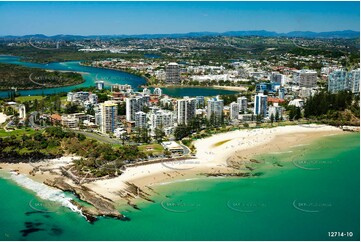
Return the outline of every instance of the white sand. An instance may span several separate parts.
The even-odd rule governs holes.
[[[335,127],[323,125],[303,125],[301,126],[289,126],[270,128],[238,130],[219,134],[206,138],[195,141],[194,144],[197,150],[195,159],[186,159],[182,161],[169,162],[150,164],[127,168],[123,174],[115,178],[100,180],[89,183],[82,184],[95,192],[116,201],[121,199],[118,192],[126,188],[126,182],[131,182],[143,189],[172,181],[184,180],[194,178],[201,173],[230,173],[239,171],[227,166],[227,159],[236,158],[239,154],[249,159],[255,155],[274,152],[286,152],[290,147],[307,146],[312,140],[322,137],[344,133],[341,129]],[[57,159],[53,159],[35,163],[20,163],[14,164],[4,163],[0,163],[0,166],[5,170],[18,170],[19,173],[28,175],[34,167],[41,167],[43,172],[34,174],[31,178],[39,182],[62,175],[58,167],[70,164],[73,160],[81,158],[74,156],[68,156]],[[46,172],[51,169],[53,173]]]
[[[296,126],[287,126],[271,128],[266,128],[242,130],[233,131],[225,133],[218,134],[208,138],[197,140],[194,144],[197,149],[197,153],[196,155],[198,159],[207,161],[207,165],[215,164],[222,165],[226,165],[226,160],[235,152],[249,149],[269,143],[278,136],[301,133],[306,133],[325,132],[329,131],[337,133],[343,132],[338,128],[332,126],[322,125],[298,125]],[[217,143],[227,141],[223,144],[217,145]]]
[[[124,182],[132,182],[140,187],[151,186],[163,183],[172,179],[187,179],[193,177],[202,172],[232,172],[232,169],[227,166],[226,160],[238,151],[248,151],[253,150],[254,154],[265,151],[266,144],[273,143],[277,143],[277,147],[284,144],[284,148],[288,148],[293,145],[307,145],[306,142],[325,135],[342,133],[342,130],[335,127],[324,125],[304,125],[300,126],[289,126],[248,130],[241,130],[218,134],[204,139],[197,140],[194,144],[197,150],[196,159],[188,160],[184,160],[184,163],[159,163],[127,168],[125,172],[120,176],[112,179],[104,180],[100,180],[87,184],[86,186],[103,195],[112,199],[119,199],[115,192],[125,188]],[[216,144],[224,141],[228,141],[218,146]],[[296,134],[300,135],[296,139]],[[282,136],[286,137],[283,141]]]

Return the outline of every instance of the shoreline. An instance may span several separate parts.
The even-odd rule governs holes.
[[[98,211],[92,211],[92,215],[106,214],[114,215],[115,208],[121,209],[130,206],[136,209],[139,201],[153,202],[152,197],[157,194],[157,186],[186,180],[219,176],[246,177],[252,175],[249,165],[255,162],[254,158],[259,155],[275,152],[283,152],[293,147],[307,144],[326,136],[346,134],[340,129],[332,126],[322,125],[298,125],[269,128],[238,130],[218,134],[193,142],[197,150],[195,159],[186,159],[182,161],[148,164],[126,168],[123,174],[114,178],[104,179],[78,184],[68,177],[64,176],[64,167],[71,165],[72,161],[80,157],[69,156],[35,163],[19,163],[15,164],[5,163],[0,163],[1,170],[14,171],[20,174],[25,175],[37,182],[46,184],[62,190],[71,191],[89,203],[95,204]],[[62,179],[60,183],[56,184],[58,180]],[[84,196],[83,191],[89,193]],[[111,206],[104,208],[104,204]],[[97,201],[91,200],[92,196]]]
[[[82,62],[80,62],[80,65],[85,66],[96,68],[119,71],[124,73],[131,74],[144,79],[146,80],[146,84],[139,86],[142,88],[146,88],[144,87],[151,88],[157,88],[155,87],[162,88],[203,88],[218,89],[234,91],[239,91],[239,92],[243,91],[247,91],[247,88],[242,86],[221,86],[217,85],[211,86],[203,86],[197,85],[199,86],[191,85],[165,85],[167,84],[159,85],[147,85],[149,82],[149,78],[145,76],[144,75],[126,71],[125,69],[120,69],[108,67],[101,67],[90,65],[85,64]]]
[[[245,91],[248,89],[242,86],[238,87],[239,86],[220,86],[216,85],[212,86],[203,86],[197,85],[199,86],[189,85],[146,85],[143,87],[152,88],[204,88],[215,89],[219,89],[233,91],[238,92]]]

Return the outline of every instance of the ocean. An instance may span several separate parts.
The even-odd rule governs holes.
[[[360,170],[360,133],[350,133],[344,135],[326,136],[315,142],[292,147],[287,152],[264,154],[256,158],[260,163],[254,166],[257,176],[246,178],[199,178],[157,185],[155,189],[159,194],[154,196],[155,203],[143,202],[139,204],[140,210],[130,208],[119,208],[121,212],[130,218],[130,221],[122,221],[109,218],[101,218],[93,224],[88,223],[80,214],[65,207],[59,206],[59,202],[53,202],[39,198],[33,192],[19,186],[3,172],[0,181],[1,201],[0,240],[359,240]],[[333,232],[338,232],[337,237],[329,237]]]

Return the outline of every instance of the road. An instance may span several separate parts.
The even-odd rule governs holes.
[[[104,143],[115,144],[122,144],[122,141],[120,140],[113,139],[104,135],[102,135],[92,132],[88,132],[77,130],[70,130],[76,133],[80,133],[90,138],[92,138]]]
[[[35,124],[35,115],[37,115],[37,112],[35,111],[33,112],[31,112],[29,116],[29,120],[28,118],[30,126],[35,129],[39,129],[46,128],[46,125],[45,127]]]
[[[183,155],[188,155],[190,152],[190,150],[187,146],[183,145],[180,141],[179,144],[183,149]]]

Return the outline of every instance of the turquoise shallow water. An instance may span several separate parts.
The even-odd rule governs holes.
[[[2,216],[0,220],[0,240],[359,240],[359,174],[360,155],[359,133],[326,137],[310,145],[294,147],[287,153],[264,154],[256,159],[262,161],[257,170],[263,174],[259,177],[247,178],[205,178],[157,186],[156,190],[162,194],[154,197],[155,203],[143,202],[140,206],[141,210],[124,209],[120,210],[132,220],[127,222],[104,218],[93,224],[87,223],[80,215],[65,208],[60,208],[35,197],[32,193],[17,186],[9,180],[0,179],[1,202],[0,211]],[[328,232],[352,232],[354,237],[344,237],[328,238]],[[44,203],[47,213],[41,212],[38,203]],[[30,229],[29,234],[24,234],[25,229]],[[37,205],[35,211],[31,205]]]
[[[20,61],[20,57],[6,56],[0,56],[0,63],[15,64],[33,68],[41,68],[49,70],[69,71],[80,72],[85,80],[85,82],[78,85],[65,87],[29,90],[22,90],[18,92],[23,96],[32,95],[53,94],[63,92],[68,92],[76,88],[94,86],[97,80],[101,80],[105,81],[106,88],[115,83],[122,84],[130,84],[134,88],[138,88],[139,85],[143,85],[146,82],[144,78],[130,74],[125,72],[107,69],[82,66],[79,61],[57,62],[46,64],[39,64]],[[162,88],[163,93],[173,97],[190,96],[209,96],[239,93],[234,91],[208,88]],[[8,92],[6,91],[0,91],[0,97],[8,97]]]

